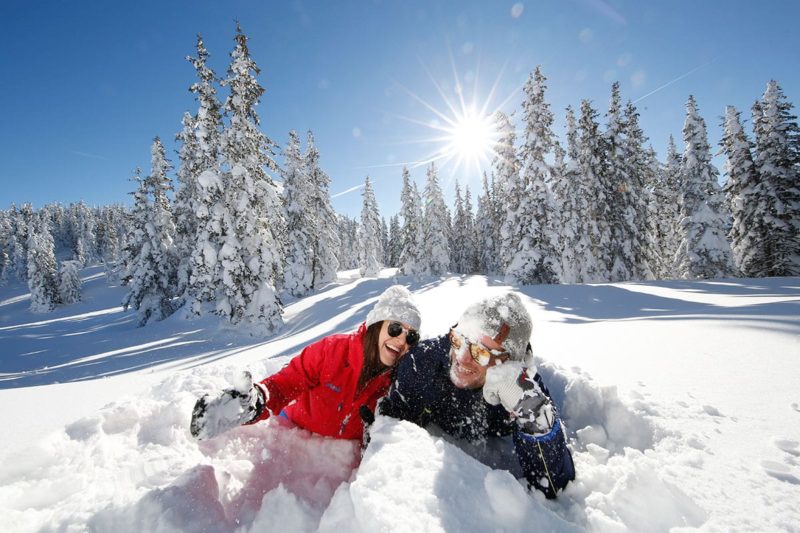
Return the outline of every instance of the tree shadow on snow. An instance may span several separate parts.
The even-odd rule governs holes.
[[[753,324],[794,334],[800,333],[800,290],[796,278],[774,278],[751,285],[739,284],[735,280],[722,282],[689,282],[673,281],[665,282],[629,283],[617,285],[574,285],[568,286],[548,285],[524,286],[516,289],[542,304],[546,310],[558,312],[566,323],[581,324],[596,321],[630,319],[682,320],[695,317],[699,319],[726,319],[745,320]],[[671,289],[669,294],[673,295],[682,290],[691,293],[722,294],[738,298],[732,305],[720,305],[699,301],[693,301],[689,295],[684,299],[646,292],[655,288]],[[748,303],[747,297],[784,297],[789,301]]]

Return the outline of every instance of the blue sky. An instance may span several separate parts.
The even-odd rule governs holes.
[[[48,202],[129,203],[130,177],[137,166],[149,170],[149,145],[158,134],[177,164],[175,138],[183,112],[197,110],[189,88],[195,72],[184,57],[193,54],[197,32],[203,35],[217,75],[226,73],[237,18],[248,37],[266,92],[258,109],[265,133],[282,146],[290,129],[314,131],[323,166],[332,179],[331,190],[336,211],[355,217],[360,213],[360,190],[347,192],[372,177],[383,216],[398,212],[401,166],[407,162],[420,187],[424,186],[425,166],[414,166],[442,148],[441,133],[430,125],[453,115],[447,102],[459,105],[458,84],[466,103],[511,112],[519,109],[522,84],[538,64],[548,78],[548,99],[556,116],[555,130],[563,140],[564,108],[588,97],[604,114],[612,81],[620,80],[623,98],[637,101],[644,131],[661,157],[670,134],[680,139],[686,98],[693,93],[708,124],[711,143],[718,143],[725,104],[737,106],[745,118],[771,78],[777,79],[794,104],[800,94],[797,54],[800,44],[796,27],[800,4],[790,1],[651,1],[614,0],[460,1],[141,1],[135,2],[4,0],[0,5],[0,100],[6,104],[0,124],[0,207],[31,201],[37,208]],[[474,197],[480,188],[477,169],[450,161],[439,170],[450,203],[454,179],[470,186]]]

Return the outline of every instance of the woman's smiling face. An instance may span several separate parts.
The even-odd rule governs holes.
[[[389,324],[393,321],[384,320],[380,332],[378,341],[379,357],[382,364],[388,367],[392,367],[396,365],[403,356],[409,351],[410,347],[406,339],[406,332],[401,332],[399,336],[392,337],[388,331]],[[413,329],[409,324],[401,323],[403,327],[407,332]]]

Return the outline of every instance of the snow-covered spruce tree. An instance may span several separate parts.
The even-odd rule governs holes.
[[[83,265],[87,265],[95,261],[100,257],[97,249],[96,222],[94,214],[90,208],[82,201],[70,206],[70,222],[72,226],[72,233],[74,240],[72,254],[73,259],[78,261]]]
[[[136,228],[137,237],[143,239],[138,254],[134,257],[129,270],[129,291],[123,299],[123,306],[126,310],[130,307],[138,311],[139,325],[143,326],[152,320],[159,321],[169,316],[176,309],[173,299],[177,294],[177,270],[178,262],[173,244],[175,229],[167,193],[172,187],[167,173],[171,168],[160,139],[155,137],[151,151],[151,173],[143,181],[144,192],[152,198],[152,202],[143,213],[144,224]]]
[[[380,231],[381,249],[383,253],[380,262],[385,266],[390,266],[388,257],[389,251],[389,230],[388,226],[384,217],[381,217]]]
[[[381,231],[380,217],[377,204],[370,180],[367,176],[362,197],[363,201],[361,215],[361,221],[358,232],[358,246],[359,268],[362,277],[377,277],[382,267],[380,260],[383,255],[380,235]]]
[[[464,246],[467,250],[465,254],[465,273],[470,274],[479,273],[479,261],[477,245],[478,241],[475,226],[475,218],[473,214],[472,198],[469,186],[465,186],[464,201],[464,223],[466,228],[464,232],[465,236]]]
[[[499,223],[492,190],[486,173],[484,172],[482,180],[482,192],[477,201],[477,210],[475,219],[476,249],[477,271],[489,275],[498,273],[498,255],[499,245],[498,241],[499,229]]]
[[[80,265],[77,261],[71,260],[61,262],[58,274],[58,293],[61,304],[71,304],[81,301],[81,290]]]
[[[208,56],[202,37],[198,34],[196,43],[197,57],[185,57],[195,68],[197,79],[190,88],[198,103],[198,109],[195,115],[184,115],[184,128],[177,138],[181,145],[177,175],[179,185],[175,194],[176,246],[180,260],[178,272],[178,289],[183,299],[189,299],[194,312],[199,313],[201,304],[213,298],[214,267],[220,244],[219,239],[220,221],[212,212],[219,214],[221,174],[220,161],[222,124],[221,105],[216,94],[217,76],[207,64]],[[195,276],[195,268],[200,269]]]
[[[17,275],[18,280],[22,282],[27,282],[28,278],[28,254],[29,232],[34,222],[34,212],[30,203],[24,203],[17,209],[13,203],[10,210],[13,229],[15,233],[15,245],[12,262]]]
[[[587,237],[589,247],[586,251],[581,266],[581,281],[585,283],[608,281],[610,276],[608,267],[611,263],[609,252],[611,248],[611,230],[609,226],[609,206],[606,194],[608,189],[604,175],[606,168],[606,157],[605,144],[600,134],[597,119],[598,114],[592,107],[589,101],[585,100],[581,102],[581,112],[578,125],[578,147],[577,151],[578,173],[580,179],[578,204],[580,227],[578,234]]]
[[[646,167],[642,193],[645,200],[643,216],[644,220],[643,225],[645,229],[642,233],[644,237],[642,254],[648,272],[641,272],[640,279],[658,279],[658,270],[663,261],[661,254],[660,226],[659,213],[660,208],[658,196],[664,182],[664,167],[658,160],[654,149],[650,146],[644,153]]]
[[[145,181],[141,176],[141,169],[136,168],[134,174],[130,179],[136,183],[136,189],[130,193],[133,197],[133,205],[129,214],[128,232],[123,240],[124,244],[121,253],[120,268],[120,284],[127,287],[133,278],[137,260],[147,238],[148,212],[150,208],[147,189]]]
[[[224,108],[230,122],[223,135],[222,149],[224,162],[227,168],[223,178],[224,206],[220,219],[221,246],[218,257],[219,266],[217,283],[221,289],[217,296],[216,313],[235,324],[245,321],[270,334],[282,325],[282,308],[277,295],[282,281],[283,253],[286,230],[282,207],[275,184],[265,168],[277,173],[278,168],[273,159],[273,142],[260,131],[256,107],[264,90],[255,77],[260,71],[250,56],[247,45],[247,38],[237,24],[236,45],[232,52],[228,76],[223,83],[231,89]]]
[[[358,268],[358,246],[357,242],[358,224],[356,220],[343,215],[337,215],[337,232],[341,240],[341,244],[337,251],[337,260],[341,268],[345,270],[350,270]]]
[[[629,155],[625,148],[625,126],[621,111],[621,100],[618,81],[612,85],[612,93],[607,116],[608,121],[603,140],[606,150],[606,165],[604,174],[606,187],[606,197],[609,209],[607,219],[611,233],[610,248],[608,252],[610,260],[608,267],[611,281],[625,281],[633,278],[634,260],[632,256],[630,239],[633,231],[633,210],[628,193],[632,188],[626,159]]]
[[[282,194],[287,230],[287,236],[285,252],[284,290],[293,296],[300,297],[309,293],[312,288],[313,235],[317,230],[317,224],[311,206],[311,184],[300,151],[300,142],[296,132],[291,130],[287,144],[283,152],[284,162],[281,172],[283,179],[283,189]]]
[[[625,106],[624,117],[625,130],[624,143],[624,151],[627,155],[626,160],[629,188],[625,193],[629,212],[633,216],[632,220],[625,217],[625,225],[629,230],[630,249],[624,248],[623,253],[633,258],[633,278],[641,280],[654,278],[648,255],[648,243],[653,239],[648,224],[648,211],[651,200],[651,194],[656,178],[656,159],[652,150],[646,150],[644,146],[648,139],[639,125],[639,112],[630,100]]]
[[[117,209],[113,206],[107,206],[102,209],[98,222],[98,246],[101,259],[106,267],[107,273],[111,273],[120,257],[119,221],[117,219],[118,214]]]
[[[329,189],[330,178],[321,168],[319,163],[320,155],[314,141],[313,133],[309,130],[307,134],[307,140],[306,151],[304,156],[305,170],[311,185],[311,193],[310,209],[316,221],[316,228],[312,235],[312,289],[316,289],[336,280],[339,264],[336,253],[342,244],[337,231],[337,216],[331,204]]]
[[[53,240],[46,217],[40,217],[35,215],[29,226],[27,250],[28,255],[27,264],[28,271],[27,278],[31,301],[30,310],[35,313],[43,313],[52,311],[59,302],[56,265]]]
[[[581,174],[579,134],[576,119],[572,107],[566,108],[567,141],[566,157],[554,182],[554,194],[558,197],[560,228],[561,256],[561,283],[579,283],[589,280],[591,275],[588,269],[587,257],[591,247],[589,240],[588,221],[580,217],[588,216],[589,210],[590,194],[586,182]]]
[[[758,211],[754,216],[762,219],[769,232],[764,236],[767,240],[763,245],[764,265],[763,276],[800,276],[800,131],[796,117],[792,113],[793,106],[786,98],[777,82],[771,79],[762,98],[753,108],[753,124],[755,135],[755,167],[761,184],[756,193],[759,206],[752,208]]]
[[[399,215],[392,215],[390,219],[388,234],[388,239],[387,266],[392,267],[398,267],[402,243],[402,233],[399,220]]]
[[[727,106],[723,124],[724,133],[720,142],[726,161],[724,170],[727,178],[724,188],[729,209],[732,216],[732,224],[728,235],[736,265],[745,277],[758,277],[766,275],[765,270],[769,263],[765,247],[770,241],[770,229],[765,223],[765,218],[758,214],[764,206],[759,198],[762,188],[752,155],[753,146],[747,137],[742,125],[739,112],[732,106]]]
[[[525,190],[525,184],[520,174],[520,164],[516,149],[516,133],[513,125],[509,117],[503,113],[498,111],[495,115],[495,121],[498,138],[494,148],[495,157],[492,162],[493,178],[493,202],[496,212],[498,226],[497,241],[497,273],[504,273],[512,255],[517,247],[519,237],[515,232],[518,225],[517,217]]]
[[[422,202],[415,183],[412,183],[408,169],[404,167],[402,173],[401,207],[400,214],[403,220],[401,235],[401,249],[399,259],[399,267],[402,274],[408,276],[419,276],[425,274],[423,221]]]
[[[522,182],[524,186],[517,210],[508,220],[513,220],[513,225],[507,224],[505,229],[512,242],[508,264],[505,271],[506,277],[511,283],[528,284],[542,284],[559,283],[560,255],[556,230],[554,201],[548,185],[552,178],[552,170],[544,158],[553,150],[554,140],[552,129],[553,115],[545,99],[545,79],[538,66],[528,79],[524,88],[523,115],[525,130],[519,158],[522,165]]]
[[[469,261],[470,247],[472,246],[471,225],[468,227],[466,216],[464,201],[458,181],[455,181],[455,196],[449,248],[451,261],[450,266],[450,270],[455,273],[469,273],[469,269],[468,265]]]
[[[9,215],[7,211],[0,211],[0,286],[4,285],[8,279],[13,266],[12,259],[15,247],[15,237]]]
[[[678,153],[674,138],[670,135],[667,150],[666,159],[662,172],[662,178],[659,182],[654,192],[654,201],[656,205],[656,235],[655,239],[658,244],[658,254],[659,260],[654,269],[654,274],[657,279],[673,279],[678,277],[675,267],[675,258],[679,248],[681,240],[680,222],[681,218],[680,198],[681,190],[681,163],[682,155]]]
[[[443,197],[442,191],[439,185],[435,165],[432,162],[427,171],[427,178],[424,193],[424,209],[422,233],[424,237],[424,254],[422,260],[425,265],[425,274],[433,276],[437,276],[447,273],[450,267],[449,236],[450,216]]]
[[[680,200],[681,208],[681,232],[682,238],[676,258],[676,269],[679,277],[686,279],[714,279],[733,275],[735,271],[730,246],[727,240],[727,221],[724,209],[724,199],[717,181],[717,170],[712,164],[705,123],[699,115],[694,97],[690,96],[686,105],[687,114],[683,130],[684,148],[681,170],[682,195]]]

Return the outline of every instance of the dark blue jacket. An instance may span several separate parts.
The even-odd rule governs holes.
[[[388,396],[379,404],[380,414],[414,422],[423,427],[434,424],[448,434],[474,443],[484,441],[491,437],[512,436],[515,450],[522,470],[529,483],[552,498],[574,478],[574,466],[571,455],[567,447],[561,421],[558,416],[551,432],[546,435],[535,437],[520,430],[502,405],[492,406],[483,399],[482,389],[460,389],[454,386],[449,378],[450,360],[450,342],[448,334],[444,336],[423,341],[401,360],[395,372]],[[549,393],[538,374],[534,378],[549,397]]]

